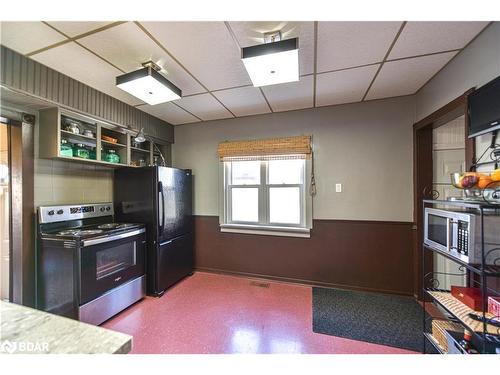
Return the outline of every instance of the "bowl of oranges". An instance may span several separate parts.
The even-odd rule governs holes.
[[[484,189],[495,188],[500,187],[500,169],[496,169],[489,173],[474,172],[456,173],[452,173],[450,177],[453,186],[460,189]]]

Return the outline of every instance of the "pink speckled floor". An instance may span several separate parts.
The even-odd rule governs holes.
[[[253,279],[231,276],[198,272],[170,289],[160,298],[148,297],[129,308],[114,318],[104,323],[103,327],[133,335],[133,353],[173,353],[196,354],[209,353],[213,354],[238,353],[308,353],[312,354],[333,353],[369,353],[373,354],[414,353],[406,350],[314,333],[312,331],[312,298],[311,287],[277,282],[261,281],[270,284],[269,289],[252,285]]]

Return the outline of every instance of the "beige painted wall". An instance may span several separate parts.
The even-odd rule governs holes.
[[[413,97],[400,98],[246,117],[234,119],[212,121],[200,124],[175,126],[175,142],[172,153],[174,166],[192,169],[194,174],[194,212],[198,215],[218,215],[219,177],[218,171],[219,163],[216,153],[218,143],[225,140],[246,139],[312,134],[314,147],[317,193],[313,203],[313,218],[318,219],[340,219],[394,221],[412,221],[412,126],[415,114]],[[343,193],[335,193],[335,183],[343,183]]]

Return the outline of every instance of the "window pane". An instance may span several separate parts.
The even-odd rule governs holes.
[[[300,224],[300,205],[301,207],[300,190],[298,187],[275,187],[269,189],[269,201],[270,221],[271,223],[294,224]]]
[[[303,171],[304,159],[293,159],[291,160],[272,160],[268,162],[269,178],[269,184],[301,184],[303,181]]]
[[[259,205],[258,198],[258,188],[231,188],[232,194],[232,221],[253,222],[258,222],[259,219],[258,214],[258,209]]]
[[[256,185],[260,184],[260,161],[237,161],[231,163],[232,173],[232,185]]]

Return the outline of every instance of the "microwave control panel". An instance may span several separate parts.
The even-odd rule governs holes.
[[[468,256],[469,250],[469,225],[467,222],[458,220],[458,226],[457,241],[458,239],[457,247],[458,252],[461,254]]]

